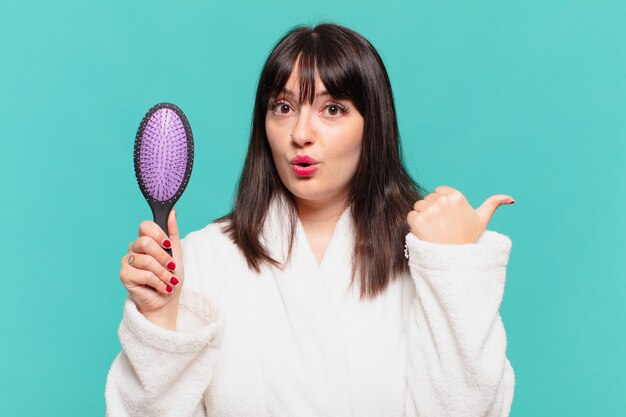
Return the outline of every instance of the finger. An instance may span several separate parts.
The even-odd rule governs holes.
[[[120,275],[120,279],[129,292],[138,286],[148,286],[153,288],[160,293],[165,294],[171,294],[173,290],[171,286],[166,283],[150,270],[140,269],[127,264],[128,265],[123,266]]]
[[[127,263],[137,269],[149,270],[167,285],[175,286],[179,284],[180,281],[178,277],[170,271],[165,268],[154,258],[148,255],[131,253],[127,258]]]
[[[485,228],[495,212],[498,207],[504,204],[511,204],[514,202],[513,198],[508,195],[500,194],[496,194],[498,195],[493,195],[486,199],[480,207],[475,210],[480,220]]]
[[[171,240],[172,246],[172,254],[176,261],[182,262],[182,249],[181,245],[178,224],[177,226],[176,210],[172,209],[168,217],[168,224],[169,236]]]
[[[425,210],[430,204],[433,204],[431,202],[423,200],[418,200],[414,205],[414,211],[421,212]]]
[[[169,249],[172,245],[170,238],[164,232],[161,227],[154,222],[149,220],[144,220],[139,227],[139,236],[147,236],[151,238],[159,244],[163,248]]]
[[[426,201],[430,202],[434,202],[442,196],[441,194],[432,193],[428,195],[423,199]]]
[[[439,186],[434,189],[435,193],[443,195],[447,195],[452,194],[458,192],[458,190],[448,186]]]
[[[139,236],[131,245],[130,252],[149,255],[157,260],[162,266],[171,271],[176,270],[176,262],[155,240],[147,236]]]

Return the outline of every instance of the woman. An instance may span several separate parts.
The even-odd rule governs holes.
[[[443,185],[425,197],[421,188],[411,180],[401,163],[397,123],[390,84],[384,65],[372,45],[356,32],[334,24],[321,24],[313,28],[296,27],[275,46],[262,71],[256,96],[251,139],[232,214],[180,239],[174,213],[168,219],[169,237],[153,222],[144,221],[122,260],[120,278],[129,292],[119,333],[123,349],[110,368],[106,391],[108,416],[507,416],[514,390],[514,374],[506,355],[506,336],[499,314],[511,241],[508,237],[485,229],[497,206],[513,201],[507,195],[494,195],[475,211],[459,191]],[[162,249],[172,247],[173,258]]]

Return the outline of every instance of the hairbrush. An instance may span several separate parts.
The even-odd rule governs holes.
[[[180,108],[173,104],[167,103],[160,103],[153,106],[145,115],[140,124],[136,135],[134,147],[134,166],[136,178],[140,188],[152,211],[154,220],[163,230],[169,236],[167,221],[169,213],[184,191],[190,179],[193,164],[194,148],[192,132],[188,120]],[[165,249],[171,255],[171,249]]]

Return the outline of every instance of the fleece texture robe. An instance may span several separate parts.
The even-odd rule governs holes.
[[[347,209],[340,219],[319,266],[298,220],[292,257],[283,270],[265,264],[259,274],[250,270],[238,248],[221,232],[221,226],[213,223],[182,238],[185,278],[175,332],[157,326],[144,318],[130,298],[126,299],[118,334],[122,348],[109,370],[105,392],[107,416],[238,417],[311,417],[315,416],[394,417],[503,417],[509,415],[515,384],[514,372],[506,354],[506,333],[499,313],[511,243],[509,237],[487,229],[475,244],[442,244],[423,241],[410,233],[405,238],[410,272],[392,279],[386,291],[373,301],[359,301],[358,285],[349,288],[354,235],[351,216]],[[276,259],[287,260],[287,226],[282,206],[274,203],[264,225],[262,241]]]

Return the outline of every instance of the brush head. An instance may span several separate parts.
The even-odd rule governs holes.
[[[159,103],[151,108],[142,119],[136,135],[134,149],[134,165],[136,177],[141,190],[152,210],[155,224],[156,222],[169,237],[167,221],[171,209],[180,197],[185,189],[190,178],[193,164],[194,150],[192,131],[185,115],[177,106],[169,103]],[[167,254],[172,255],[171,249],[166,249]]]
[[[134,153],[134,164],[137,181],[144,196],[150,204],[160,204],[172,207],[186,188],[192,170],[194,150],[192,131],[185,115],[177,106],[169,103],[159,103],[151,108],[142,119],[136,135]]]

